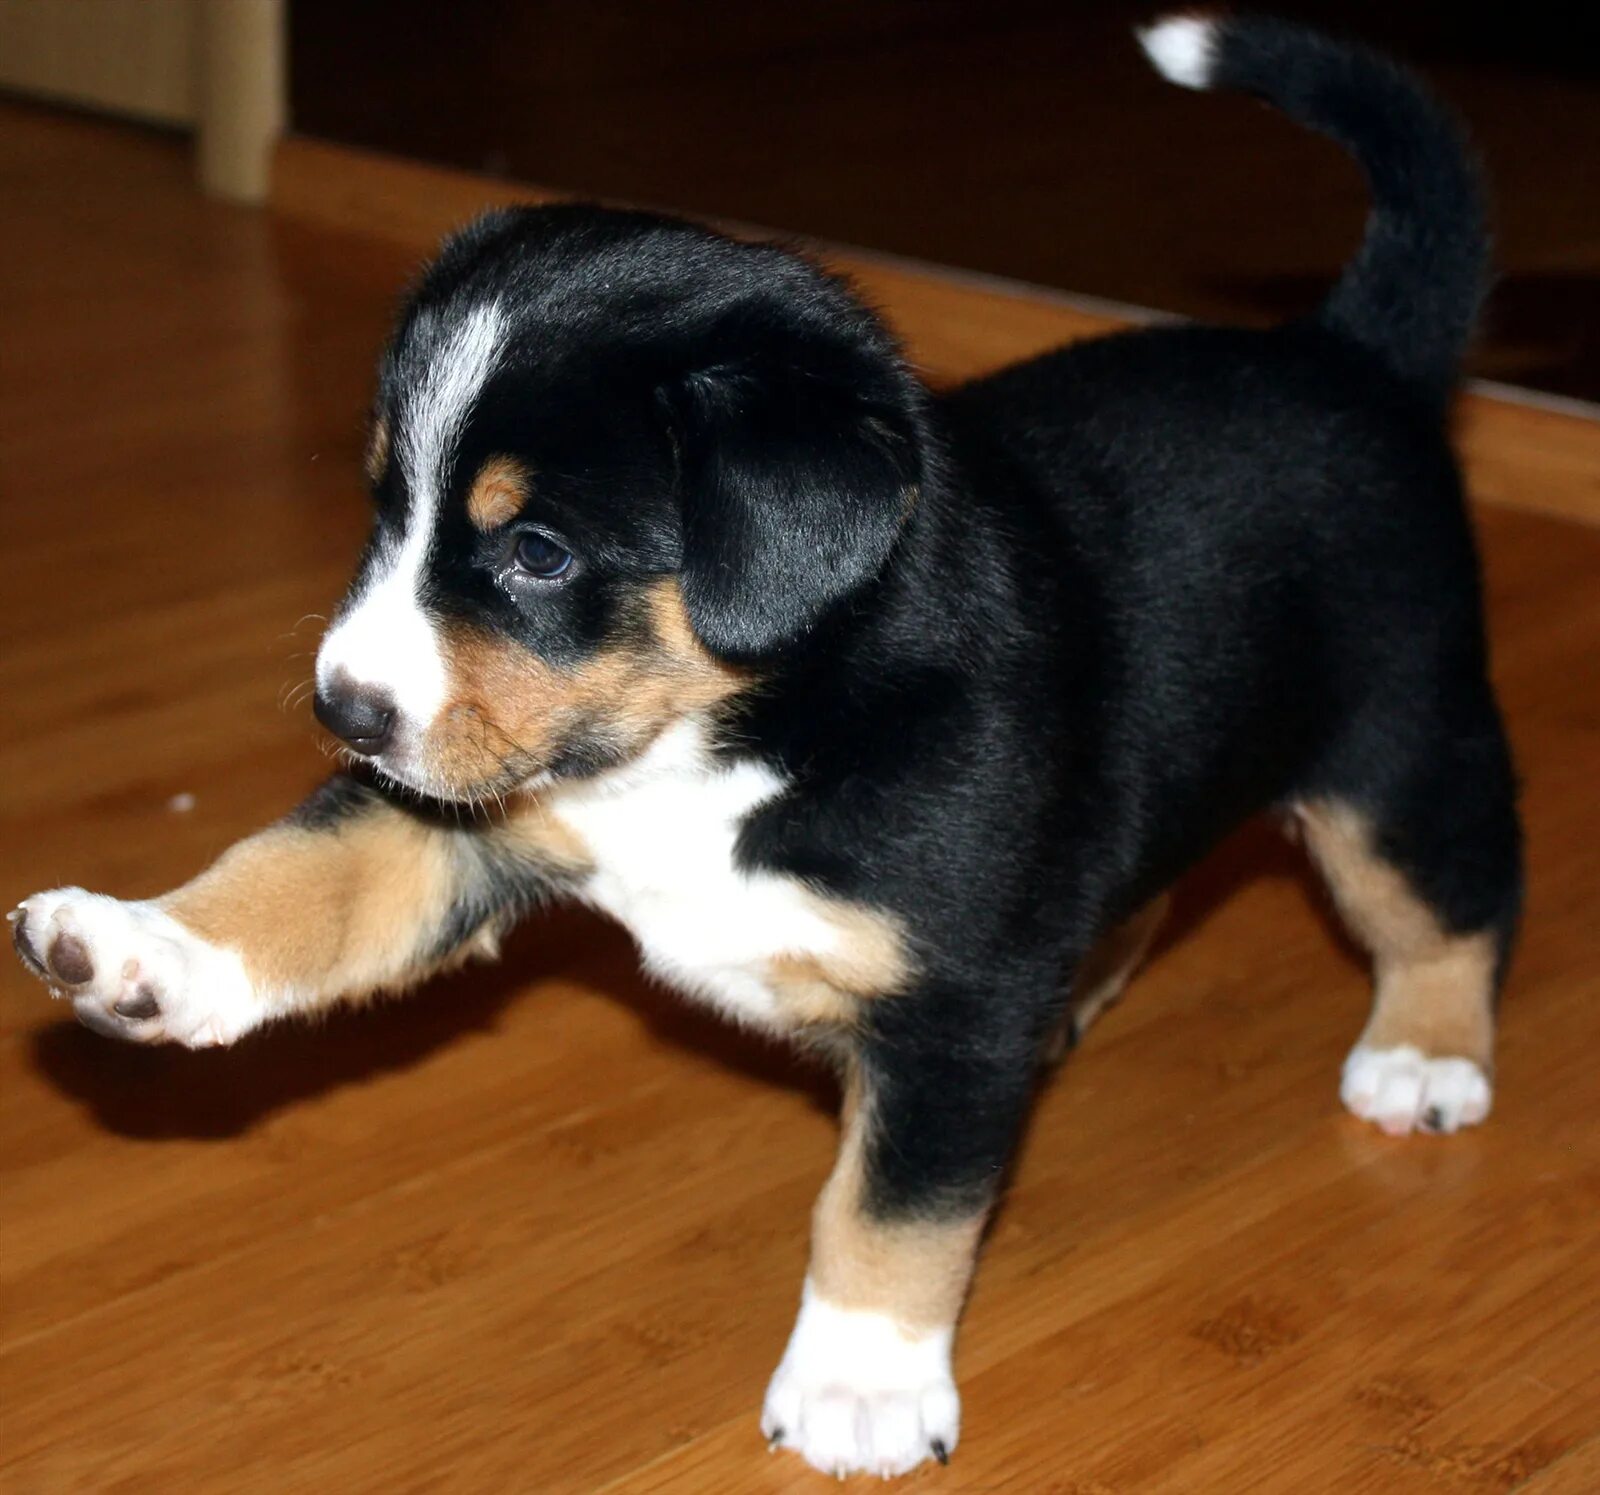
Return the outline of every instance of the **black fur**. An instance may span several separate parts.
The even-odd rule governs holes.
[[[1478,178],[1453,120],[1424,94],[1415,78],[1385,57],[1272,18],[1256,17],[1224,22],[1216,62],[1217,84],[1262,96],[1297,120],[1330,136],[1350,151],[1366,172],[1374,199],[1363,244],[1317,313],[1321,323],[1376,351],[1415,389],[1441,403],[1453,387],[1463,352],[1473,329],[1488,275],[1488,245]]]
[[[310,831],[332,831],[342,823],[360,815],[374,804],[382,802],[384,795],[366,775],[353,772],[341,772],[322,784],[287,816],[284,823],[295,828]]]
[[[711,651],[757,666],[762,682],[728,729],[724,751],[765,757],[792,785],[745,824],[738,855],[900,917],[924,976],[914,992],[869,1005],[855,1053],[872,1095],[871,1199],[890,1215],[974,1209],[993,1191],[1022,1119],[1039,1045],[1059,1015],[1072,967],[1097,940],[1249,815],[1305,797],[1330,796],[1366,812],[1390,857],[1452,930],[1511,933],[1520,891],[1510,759],[1486,676],[1476,558],[1441,412],[1480,299],[1485,251],[1475,180],[1448,122],[1403,72],[1367,54],[1271,21],[1223,22],[1219,74],[1345,142],[1372,176],[1376,206],[1365,244],[1317,314],[1271,332],[1173,326],[1073,346],[934,399],[908,372],[883,328],[838,281],[795,254],[650,215],[571,206],[494,213],[453,242],[423,281],[385,367],[380,406],[425,375],[430,344],[417,319],[450,319],[493,296],[515,320],[516,338],[462,437],[457,473],[505,451],[538,474],[534,520],[580,557],[570,581],[515,599],[487,581],[495,544],[458,518],[434,553],[431,601],[566,663],[619,636],[644,578],[680,572],[694,625]],[[574,742],[556,771],[581,773],[606,760]],[[474,903],[452,934],[494,912]],[[405,499],[386,479],[379,512]]]
[[[456,894],[434,937],[431,959],[444,959],[486,929],[502,935],[546,898],[567,890],[559,872],[547,865],[536,865],[508,853],[503,844],[493,838],[479,835],[463,835],[455,847],[459,863]]]
[[[680,481],[695,500],[684,507],[682,572],[685,599],[695,631],[711,650],[731,659],[766,659],[803,638],[841,597],[848,596],[882,569],[919,482],[913,424],[900,407],[905,377],[887,350],[785,347],[780,357],[758,351],[764,329],[754,335],[751,354],[735,363],[689,376],[673,403],[684,441]]]

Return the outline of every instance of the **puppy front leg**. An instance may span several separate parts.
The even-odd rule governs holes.
[[[395,803],[351,777],[334,778],[289,818],[237,844],[192,882],[158,899],[131,903],[69,887],[33,895],[12,915],[14,943],[26,966],[70,999],[78,1019],[98,1033],[139,1042],[175,1041],[193,1047],[227,1044],[268,1020],[388,988],[401,988],[479,947],[491,950],[498,928],[536,893],[542,866],[534,841],[505,827],[492,831],[463,828]]]
[[[960,1059],[953,1050],[937,1056],[866,1048],[849,1083],[840,1156],[814,1211],[812,1252],[798,1319],[765,1399],[762,1428],[771,1445],[795,1449],[823,1473],[899,1475],[930,1458],[946,1462],[960,1437],[960,1404],[950,1365],[956,1324],[971,1276],[983,1226],[1022,1119],[1033,1068],[1033,1047],[1019,1043],[1013,1062]]]

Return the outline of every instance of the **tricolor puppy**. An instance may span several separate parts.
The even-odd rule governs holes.
[[[798,255],[656,216],[573,205],[492,213],[452,240],[420,283],[384,357],[368,469],[378,512],[370,547],[317,660],[318,715],[364,762],[183,888],[145,904],[63,889],[31,897],[14,918],[21,957],[97,1031],[138,1041],[227,1044],[265,1022],[420,978],[480,951],[544,898],[570,895],[611,913],[631,930],[650,970],[740,1022],[802,1041],[837,1064],[846,1094],[840,1159],[819,1200],[798,1323],[764,1402],[765,1436],[828,1471],[901,1472],[954,1450],[960,1426],[950,1347],[980,1238],[1044,1058],[1122,987],[1149,937],[1164,888],[1234,826],[1263,810],[1291,814],[1376,971],[1377,1001],[1343,1071],[1344,1104],[1390,1132],[1451,1132],[1488,1114],[1494,1005],[1519,905],[1519,840],[1507,746],[1487,680],[1475,556],[1443,417],[1485,282],[1485,242],[1475,178],[1451,125],[1409,77],[1381,59],[1276,21],[1188,18],[1157,24],[1143,44],[1170,79],[1253,91],[1348,146],[1372,178],[1374,212],[1358,254],[1313,315],[1272,331],[1173,326],[1075,346],[935,397],[847,286]]]

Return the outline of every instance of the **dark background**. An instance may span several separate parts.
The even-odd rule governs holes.
[[[1150,71],[1129,34],[1155,7],[1035,0],[454,0],[292,0],[291,123],[307,134],[591,195],[729,218],[1191,315],[1265,321],[1309,304],[1354,245],[1366,204],[1361,179],[1339,152],[1244,99],[1196,95],[1165,84]],[[1584,6],[1291,3],[1272,7],[1379,43],[1413,62],[1464,117],[1491,174],[1502,277],[1474,365],[1478,373],[1600,400],[1600,50],[1579,34]]]

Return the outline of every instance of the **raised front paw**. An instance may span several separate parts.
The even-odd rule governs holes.
[[[174,1041],[193,1048],[229,1044],[262,1020],[264,1014],[238,956],[201,940],[151,902],[124,902],[71,887],[35,894],[9,915],[16,951],[25,966],[49,985],[54,996],[70,998],[77,1020],[101,1035],[141,1043]]]
[[[817,1298],[808,1286],[790,1343],[766,1394],[761,1429],[772,1447],[794,1449],[821,1472],[841,1477],[861,1471],[887,1478],[906,1473],[929,1458],[946,1463],[959,1438],[960,1401],[950,1373],[951,1330],[910,1337],[883,1314],[838,1308]]]

